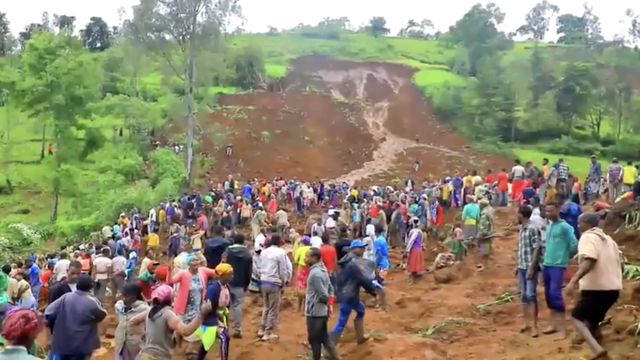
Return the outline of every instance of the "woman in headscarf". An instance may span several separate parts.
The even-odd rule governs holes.
[[[148,311],[149,307],[142,296],[142,290],[138,284],[134,283],[129,283],[124,286],[122,293],[123,299],[118,301],[115,305],[115,309],[119,321],[115,333],[115,360],[135,360],[140,350],[142,343],[142,339],[144,332],[144,328],[140,326],[133,326],[129,325],[129,321],[138,314]]]
[[[176,297],[173,306],[175,313],[181,317],[182,321],[186,323],[190,322],[196,317],[205,298],[207,285],[209,278],[216,276],[215,270],[200,266],[200,260],[193,252],[187,255],[186,261],[188,268],[180,271],[171,277],[170,283],[179,285],[176,293]],[[196,351],[190,351],[189,346],[188,347],[187,355],[195,355]],[[192,342],[193,338],[186,338],[187,341]]]
[[[43,329],[43,324],[34,311],[24,309],[14,308],[9,310],[7,316],[2,323],[1,341],[5,348],[0,354],[0,358],[4,359],[29,360],[39,360],[39,358],[31,355],[35,353],[35,340],[40,331]]]
[[[420,228],[420,221],[418,217],[414,217],[409,220],[409,225],[411,228],[407,237],[405,252],[407,259],[407,271],[409,275],[409,283],[414,284],[418,276],[424,272],[424,260],[422,244],[423,244],[423,232]]]
[[[138,276],[137,281],[142,290],[142,293],[145,299],[150,299],[152,293],[151,289],[155,282],[154,279],[154,274],[155,270],[159,263],[154,261],[150,261],[147,265],[145,270]]]
[[[474,240],[476,236],[477,232],[477,225],[480,215],[480,209],[474,196],[468,196],[466,205],[464,205],[462,213],[463,229],[463,236],[465,241]]]
[[[204,318],[211,310],[211,304],[206,302],[199,310],[193,320],[185,324],[175,312],[171,308],[173,295],[173,291],[171,287],[167,285],[161,285],[154,290],[151,296],[151,308],[135,316],[129,320],[129,325],[134,327],[144,323],[145,325],[145,341],[138,356],[137,360],[170,360],[172,357],[171,351],[173,347],[172,333],[174,332],[180,336],[188,336],[193,334],[200,326]]]
[[[230,338],[228,330],[228,320],[230,297],[230,292],[228,284],[233,276],[233,270],[232,266],[226,263],[220,263],[215,269],[218,277],[217,281],[213,281],[207,288],[206,296],[206,300],[211,306],[211,310],[208,315],[204,318],[202,326],[198,328],[195,334],[199,336],[202,342],[198,355],[197,360],[204,360],[217,339],[220,339],[220,356],[221,360],[228,360],[229,356],[229,346]]]

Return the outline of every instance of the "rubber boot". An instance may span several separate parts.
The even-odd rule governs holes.
[[[341,360],[341,357],[338,355],[336,347],[337,339],[339,339],[339,335],[334,341],[334,337],[332,333],[329,337],[329,343],[324,346],[323,349],[323,356],[325,359],[332,360]]]
[[[337,355],[337,349],[336,351],[337,344],[342,334],[338,334],[331,332],[329,334],[329,340],[331,344],[330,346],[323,346],[322,354],[324,359],[333,360],[338,360],[342,359]]]
[[[362,344],[369,340],[369,337],[365,335],[364,330],[364,319],[356,319],[354,320],[354,324],[356,335],[356,339],[358,344]]]

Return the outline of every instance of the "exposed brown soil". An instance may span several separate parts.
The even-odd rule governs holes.
[[[470,145],[466,139],[456,134],[447,126],[434,118],[431,106],[411,83],[411,78],[415,70],[405,66],[385,63],[340,61],[320,56],[306,56],[292,61],[292,71],[281,83],[282,93],[267,92],[219,96],[219,109],[198,122],[203,129],[201,151],[216,159],[211,168],[210,177],[218,181],[230,174],[239,178],[280,176],[314,181],[323,179],[356,183],[367,183],[412,177],[416,179],[434,178],[449,175],[455,170],[496,168],[510,165],[511,159],[481,156]],[[226,141],[234,145],[234,154],[230,159],[225,156]],[[417,160],[422,164],[418,173],[413,172],[412,164]]]

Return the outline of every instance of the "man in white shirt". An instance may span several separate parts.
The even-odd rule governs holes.
[[[150,234],[155,232],[155,226],[157,219],[156,209],[155,208],[151,208],[149,212],[148,221],[148,233]]]
[[[520,165],[520,160],[516,159],[515,164],[512,168],[511,175],[512,182],[511,193],[511,199],[512,203],[517,203],[521,199],[522,195],[522,191],[524,188],[524,182],[526,171],[524,167]]]
[[[103,247],[101,250],[101,254],[97,256],[93,261],[93,267],[92,272],[94,283],[94,294],[97,299],[103,304],[106,294],[106,290],[109,282],[112,266],[112,260],[109,258],[110,250],[108,247]]]
[[[254,250],[257,251],[264,249],[264,246],[266,241],[266,237],[264,234],[264,229],[260,228],[258,235],[255,237],[254,242]]]
[[[125,283],[126,276],[125,272],[127,261],[128,260],[124,257],[124,253],[122,249],[118,249],[115,256],[112,260],[112,274],[113,274],[111,283],[112,287],[112,301],[115,305],[116,294],[122,290]]]
[[[59,254],[60,258],[54,267],[53,271],[53,275],[56,282],[62,281],[67,275],[68,270],[70,265],[70,261],[68,258],[68,253],[65,251],[63,251]]]

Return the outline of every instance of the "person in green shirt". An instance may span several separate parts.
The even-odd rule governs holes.
[[[543,334],[548,334],[559,333],[558,339],[566,339],[565,305],[562,293],[565,272],[569,263],[569,259],[577,253],[577,241],[572,227],[565,221],[560,218],[560,205],[553,201],[546,204],[545,210],[547,218],[550,222],[546,230],[546,242],[543,260],[543,280],[547,305],[551,311],[553,323],[550,327],[542,331]]]

